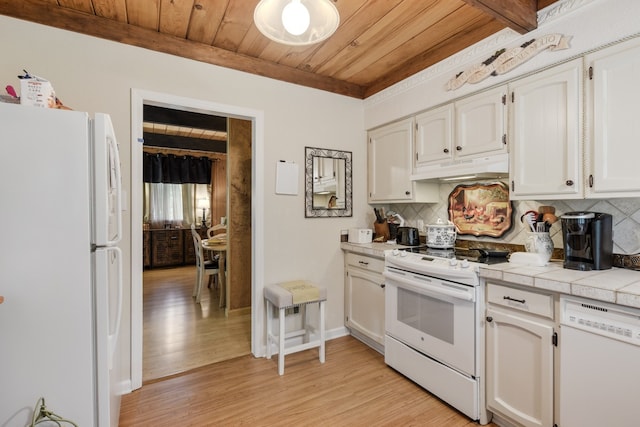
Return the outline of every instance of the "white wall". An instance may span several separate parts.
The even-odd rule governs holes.
[[[130,97],[132,88],[175,95],[260,111],[264,118],[263,158],[259,159],[265,176],[255,177],[264,183],[263,205],[253,210],[264,213],[264,230],[257,230],[256,239],[264,248],[264,271],[261,283],[268,284],[299,278],[311,280],[328,287],[327,329],[343,330],[343,264],[339,241],[340,229],[365,225],[366,199],[366,150],[362,101],[151,51],[0,16],[0,81],[3,86],[10,84],[19,89],[18,75],[24,69],[51,81],[59,98],[75,110],[110,113],[121,148],[125,187],[131,195]],[[341,149],[353,152],[353,218],[304,219],[304,146]],[[280,158],[300,164],[299,196],[275,195],[275,165]],[[122,247],[126,258],[130,258],[131,222],[130,213],[127,209]],[[127,261],[125,271],[131,270]],[[125,278],[130,288],[130,277]]]

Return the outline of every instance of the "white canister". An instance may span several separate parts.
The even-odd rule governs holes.
[[[426,243],[428,247],[442,249],[454,248],[457,234],[454,224],[450,221],[445,222],[441,219],[439,217],[435,224],[429,225],[426,226]]]

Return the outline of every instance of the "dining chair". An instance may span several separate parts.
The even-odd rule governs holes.
[[[202,241],[200,236],[196,230],[194,224],[192,224],[191,229],[194,243],[194,247],[196,258],[196,266],[197,270],[196,279],[192,295],[195,299],[196,303],[200,303],[202,285],[205,277],[209,276],[209,284],[213,278],[215,284],[215,277],[219,272],[219,265],[217,259],[205,260],[204,255],[204,250],[202,246]]]

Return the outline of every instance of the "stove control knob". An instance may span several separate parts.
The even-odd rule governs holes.
[[[449,264],[451,267],[455,267],[458,263],[458,260],[454,258],[453,258],[449,260]]]
[[[392,255],[397,256],[399,255],[400,251],[397,249],[393,249],[392,254]]]
[[[461,268],[468,268],[470,265],[469,261],[466,259],[465,259],[461,261]]]
[[[408,254],[408,252],[406,251],[400,251],[400,256],[402,257],[406,257]]]

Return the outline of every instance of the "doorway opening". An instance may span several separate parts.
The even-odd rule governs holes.
[[[144,182],[143,257],[143,384],[221,361],[250,354],[250,310],[230,311],[226,288],[236,289],[242,280],[249,281],[235,273],[233,280],[225,280],[226,260],[227,250],[213,251],[199,248],[215,231],[217,240],[224,240],[227,247],[232,239],[236,252],[244,250],[242,260],[251,260],[249,233],[242,236],[230,229],[233,239],[228,238],[227,217],[230,211],[235,215],[231,225],[250,223],[250,218],[238,218],[244,212],[250,212],[250,205],[245,208],[237,205],[247,202],[236,197],[237,187],[228,192],[227,172],[244,176],[246,171],[237,171],[238,143],[250,147],[251,141],[241,141],[228,139],[228,121],[225,117],[145,104],[143,108],[144,151],[143,174]],[[206,276],[207,286],[201,286],[196,259],[197,254],[216,267],[216,274]],[[235,201],[235,206],[228,207],[229,201]],[[245,288],[250,291],[250,283],[245,283]],[[230,151],[228,144],[234,145]]]
[[[262,228],[262,215],[255,215],[263,212],[262,196],[263,184],[255,177],[262,174],[262,162],[263,116],[262,112],[152,92],[132,90],[132,140],[141,143],[132,145],[131,157],[132,173],[131,197],[132,275],[131,315],[132,325],[132,358],[131,362],[132,380],[132,390],[142,386],[143,358],[143,284],[142,203],[142,154],[144,105],[148,105],[225,117],[248,124],[250,145],[251,167],[251,205],[246,219],[250,225],[250,232],[245,239],[250,240],[249,250],[251,254],[250,294],[250,308],[246,310],[251,315],[251,352],[256,356],[263,355],[260,332],[263,328],[263,307],[258,302],[263,289],[262,274],[264,267],[261,262],[264,247],[256,237],[256,231]],[[243,268],[246,276],[247,264],[237,269]],[[233,171],[229,171],[229,176],[233,176]]]

